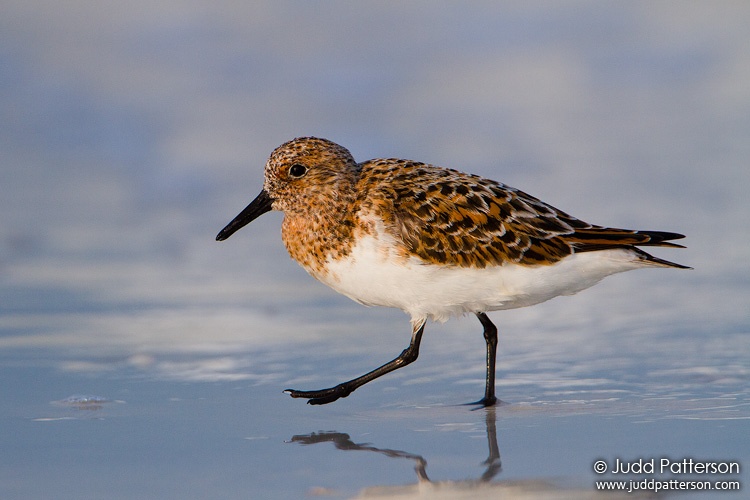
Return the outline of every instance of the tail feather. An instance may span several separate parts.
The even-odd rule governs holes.
[[[649,236],[649,241],[644,243],[640,243],[641,246],[657,246],[677,248],[685,248],[685,246],[668,241],[671,240],[685,238],[685,235],[677,233],[658,231],[636,231],[636,234]]]
[[[671,267],[681,269],[692,269],[691,267],[682,265],[680,264],[656,257],[638,248],[633,247],[633,249],[641,259],[649,263],[654,265],[666,267]]]
[[[682,246],[669,241],[686,237],[683,234],[659,231],[635,231],[622,229],[593,226],[593,227],[582,229],[578,229],[570,235],[566,235],[566,239],[582,250],[589,245],[612,245],[619,246],[623,245],[646,246],[661,246],[683,248]]]
[[[566,240],[573,245],[576,252],[584,252],[618,248],[631,248],[644,260],[657,265],[686,269],[692,269],[689,267],[655,257],[644,251],[635,247],[642,246],[654,246],[676,248],[686,248],[671,241],[686,237],[678,233],[659,231],[634,231],[614,228],[594,227],[577,229],[574,233],[566,236]]]

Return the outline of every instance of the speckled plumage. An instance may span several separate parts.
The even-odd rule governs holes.
[[[269,209],[284,211],[281,236],[290,255],[316,278],[360,303],[401,308],[411,315],[417,346],[426,319],[445,320],[452,314],[476,313],[485,327],[485,338],[491,323],[484,312],[532,305],[559,295],[573,294],[616,272],[648,266],[686,267],[654,257],[637,246],[681,247],[668,241],[684,237],[680,234],[655,231],[635,231],[591,225],[565,213],[521,191],[481,177],[418,162],[391,158],[357,163],[348,150],[328,140],[308,137],[295,139],[275,148],[266,165],[264,186],[261,194],[216,237],[221,240]],[[326,402],[308,392],[291,391],[314,402]],[[484,402],[494,397],[494,378],[491,396],[489,387]]]
[[[376,159],[357,164],[347,149],[325,140],[314,138],[300,138],[282,145],[273,152],[267,164],[264,188],[274,198],[273,209],[285,212],[282,234],[291,256],[306,268],[321,270],[327,261],[347,254],[356,236],[373,230],[365,221],[369,215],[382,218],[386,228],[394,238],[401,256],[416,255],[427,263],[481,268],[509,263],[532,266],[553,264],[572,253],[624,246],[647,245],[678,246],[664,240],[682,237],[673,233],[645,232],[606,228],[585,223],[521,191],[481,177],[418,162],[398,159]],[[294,179],[288,174],[288,167],[296,163],[305,164],[308,170],[304,178]]]

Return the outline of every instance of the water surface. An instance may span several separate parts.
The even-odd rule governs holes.
[[[141,2],[118,5],[44,5],[15,1],[3,3],[0,30],[0,391],[0,498],[303,498],[493,496],[584,498],[594,492],[594,463],[668,458],[741,463],[741,474],[724,478],[747,485],[750,443],[750,315],[750,206],[747,202],[750,81],[750,11],[744,3],[579,2],[567,5],[499,3],[472,7],[427,4],[266,2],[193,5]],[[592,223],[685,233],[687,250],[658,249],[658,256],[694,267],[693,271],[645,270],[612,277],[588,291],[531,308],[490,314],[500,330],[497,391],[504,403],[491,411],[463,405],[483,395],[484,345],[479,322],[470,317],[427,326],[418,362],[369,384],[332,406],[312,407],[281,393],[285,388],[316,389],[347,380],[394,358],[409,342],[408,318],[399,311],[364,308],[318,284],[289,259],[279,237],[280,214],[267,214],[222,244],[213,236],[260,191],[263,163],[274,146],[301,134],[323,136],[345,145],[361,160],[384,155],[411,158],[477,173],[518,187]],[[743,492],[702,493],[687,498],[741,498]],[[636,474],[632,479],[668,479],[667,475]]]

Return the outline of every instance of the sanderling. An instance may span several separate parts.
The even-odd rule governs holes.
[[[626,230],[592,225],[571,216],[519,190],[485,178],[414,161],[399,159],[375,159],[358,164],[347,149],[325,139],[307,137],[294,139],[276,148],[267,161],[263,188],[258,196],[215,237],[222,241],[266,211],[283,211],[282,238],[289,253],[311,276],[361,304],[396,307],[411,315],[412,335],[410,345],[393,360],[357,378],[326,389],[309,391],[286,390],[293,398],[308,398],[309,404],[326,404],[346,396],[367,382],[416,361],[426,320],[444,321],[454,314],[474,313],[482,325],[486,345],[486,383],[484,397],[476,404],[495,405],[495,368],[497,329],[485,312],[534,305],[560,295],[571,295],[591,286],[610,274],[645,267],[688,268],[647,254],[639,246],[685,247],[669,242],[685,236],[672,232]]]

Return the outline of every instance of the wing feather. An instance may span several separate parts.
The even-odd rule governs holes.
[[[430,263],[482,268],[488,266],[510,263],[533,266],[553,264],[575,252],[594,251],[613,248],[634,248],[638,246],[657,246],[682,247],[668,241],[681,238],[681,234],[655,231],[635,231],[591,225],[567,214],[524,192],[488,179],[422,163],[391,159],[369,161],[363,164],[361,181],[372,187],[368,195],[359,201],[370,204],[364,209],[376,211],[392,235],[403,243],[405,254],[413,254]],[[637,251],[647,259],[663,265],[682,266],[655,258],[642,251]]]

